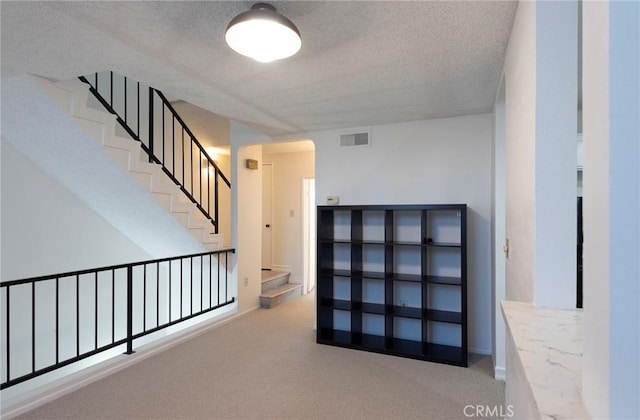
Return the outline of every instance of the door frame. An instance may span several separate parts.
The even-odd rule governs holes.
[[[262,163],[262,175],[263,179],[262,184],[262,196],[264,196],[265,185],[264,184],[265,171],[264,170],[265,166],[270,166],[271,170],[271,179],[269,184],[271,191],[271,210],[270,208],[271,216],[270,229],[271,233],[269,246],[271,251],[271,260],[265,267],[265,258],[264,254],[265,242],[265,238],[264,231],[265,227],[264,214],[264,200],[263,203],[263,213],[261,216],[261,255],[261,268],[264,270],[273,270],[273,259],[274,237],[273,219],[274,213],[274,180],[273,178],[274,164],[270,162],[268,163]]]

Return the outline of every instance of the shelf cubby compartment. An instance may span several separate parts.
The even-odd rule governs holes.
[[[370,313],[364,313],[362,316],[362,333],[367,335],[384,337],[385,333],[385,318],[384,314]]]
[[[428,276],[458,278],[462,278],[462,270],[463,268],[460,263],[462,256],[462,249],[459,247],[427,247],[422,261],[423,265],[423,272]]]
[[[427,321],[426,325],[427,335],[426,339],[430,343],[455,347],[462,347],[462,325],[452,323],[436,321]]]
[[[460,246],[463,231],[461,223],[462,216],[462,211],[458,209],[452,209],[448,210],[430,210],[426,212],[426,227],[425,232],[427,240],[431,239],[434,244],[443,244],[440,246]]]
[[[393,283],[389,285],[393,292],[393,300],[392,305],[400,307],[415,307],[419,308],[422,306],[421,299],[421,293],[424,286],[421,283],[413,282],[398,281],[395,277]]]
[[[421,247],[417,246],[411,246],[396,244],[393,248],[393,260],[392,273],[400,275],[414,275],[421,276],[421,267],[423,255]]]
[[[362,301],[367,303],[378,304],[384,304],[385,300],[385,280],[380,278],[374,278],[363,276],[362,279]]]

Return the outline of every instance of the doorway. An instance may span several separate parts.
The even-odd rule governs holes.
[[[262,254],[262,270],[271,270],[273,265],[273,192],[273,163],[263,163],[262,168]]]

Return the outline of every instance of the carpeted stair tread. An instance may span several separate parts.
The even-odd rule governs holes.
[[[300,288],[303,286],[300,284],[296,284],[288,283],[284,285],[267,291],[266,291],[261,294],[261,297],[265,297],[272,298],[281,295],[298,288]]]

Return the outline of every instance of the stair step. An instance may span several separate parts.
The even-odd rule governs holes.
[[[261,292],[264,293],[272,289],[282,286],[290,282],[289,281],[290,272],[284,271],[271,271],[267,272],[263,272],[263,275],[261,283]]]
[[[287,283],[287,284],[267,291],[260,295],[260,306],[263,308],[272,308],[278,305],[301,296],[302,284],[297,284]]]

